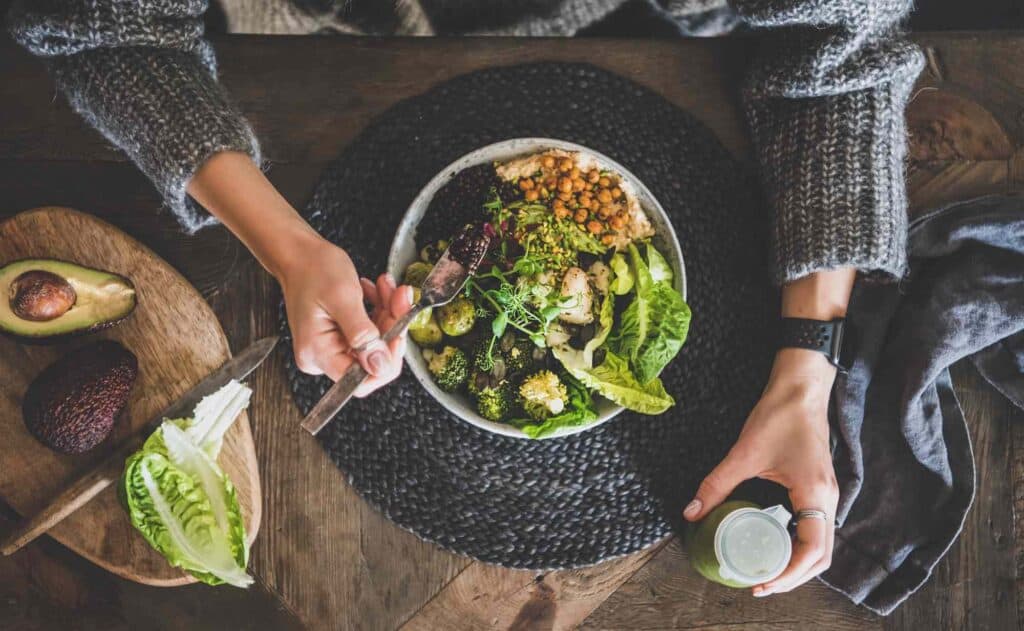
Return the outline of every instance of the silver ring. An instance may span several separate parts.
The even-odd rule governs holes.
[[[827,512],[817,509],[801,509],[803,510],[798,510],[795,516],[795,521],[798,522],[803,519],[819,519],[827,523],[829,520]]]

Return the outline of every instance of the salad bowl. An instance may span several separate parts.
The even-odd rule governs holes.
[[[674,228],[662,206],[647,187],[627,169],[613,159],[582,145],[550,138],[515,138],[484,146],[459,158],[444,168],[425,185],[411,203],[398,227],[389,253],[388,270],[396,279],[401,279],[406,268],[420,257],[416,237],[417,230],[435,196],[442,187],[463,170],[478,165],[507,162],[514,159],[553,150],[558,150],[586,156],[593,159],[602,169],[616,173],[625,186],[629,186],[653,228],[651,243],[664,257],[673,270],[672,285],[685,300],[686,286],[684,259]],[[517,438],[531,438],[523,430],[513,425],[489,420],[483,417],[464,394],[442,391],[428,368],[428,363],[418,345],[409,341],[405,359],[413,374],[423,386],[444,408],[464,421],[489,432]],[[623,411],[623,407],[597,395],[594,401],[595,420],[582,426],[561,427],[539,438],[554,438],[582,432],[607,422]]]

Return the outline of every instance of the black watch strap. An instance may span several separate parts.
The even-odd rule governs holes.
[[[797,318],[783,318],[782,322],[779,347],[801,348],[820,352],[827,356],[830,362],[841,369],[840,358],[845,323],[843,319],[837,319],[830,321],[825,321]]]

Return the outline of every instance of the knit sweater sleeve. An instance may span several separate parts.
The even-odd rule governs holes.
[[[214,54],[203,36],[202,14],[207,8],[207,0],[15,0],[9,15],[9,27],[15,39],[33,53],[46,59],[58,86],[75,110],[124,152],[151,179],[188,232],[216,222],[185,194],[188,182],[202,164],[218,151],[233,150],[247,153],[259,164],[259,146],[250,126],[232,104],[216,80]]]
[[[899,22],[911,7],[911,0],[734,0],[734,6],[748,24],[762,30],[762,44],[744,90],[746,110],[774,217],[773,240],[775,281],[783,283],[817,271],[850,267],[898,278],[905,272],[907,208],[904,162],[906,151],[905,106],[924,61],[919,49],[899,35]]]

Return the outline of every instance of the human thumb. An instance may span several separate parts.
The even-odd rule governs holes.
[[[747,463],[733,451],[729,452],[725,459],[708,474],[701,483],[694,498],[684,509],[682,516],[689,521],[696,521],[701,519],[728,497],[737,486],[746,479],[751,476],[747,474]]]

